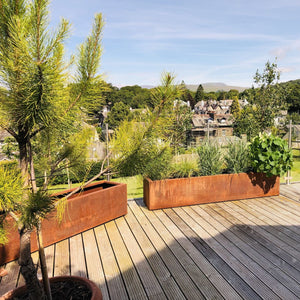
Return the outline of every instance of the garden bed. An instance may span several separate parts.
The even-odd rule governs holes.
[[[262,173],[240,173],[238,174],[226,174],[207,176],[158,180],[153,181],[148,178],[144,179],[144,202],[150,210],[192,205],[243,199],[279,195],[279,176],[267,177]]]
[[[59,223],[56,217],[56,212],[51,213],[48,218],[42,222],[42,230],[44,246],[47,246],[82,232],[99,225],[126,214],[127,212],[127,189],[126,184],[122,184],[114,182],[100,181],[89,185],[79,192],[70,197],[67,201],[63,220]],[[0,246],[0,265],[18,258],[19,254],[19,234],[12,218],[8,217],[5,222],[5,227],[8,232],[8,243],[4,246]],[[35,251],[38,249],[36,241],[35,233],[32,233],[32,241],[31,250]],[[58,197],[62,197],[75,189],[69,189],[54,195]]]

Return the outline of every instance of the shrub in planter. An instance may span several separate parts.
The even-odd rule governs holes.
[[[187,156],[180,157],[176,157],[174,162],[172,163],[170,172],[168,178],[187,178],[197,176],[199,173],[198,165],[198,161],[192,154],[188,154]]]
[[[282,175],[291,169],[293,161],[292,157],[292,153],[288,146],[286,141],[278,137],[271,135],[264,134],[258,136],[254,138],[249,148],[250,154],[250,159],[254,172],[265,173],[269,177]]]
[[[220,146],[216,143],[206,140],[197,150],[199,157],[199,171],[200,175],[205,176],[210,175],[214,175],[222,173],[223,163],[223,159],[221,150]]]
[[[247,172],[249,169],[250,164],[249,157],[249,149],[248,144],[241,140],[237,140],[239,141],[229,142],[227,152],[224,156],[224,160],[226,165],[226,173],[238,173]]]

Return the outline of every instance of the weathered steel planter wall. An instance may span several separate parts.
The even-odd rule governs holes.
[[[261,173],[241,173],[237,174],[225,174],[217,175],[186,178],[170,179],[153,181],[149,179],[144,179],[144,201],[149,210],[191,205],[242,199],[279,195],[279,190],[280,178],[276,176],[269,178]]]
[[[47,246],[89,229],[126,214],[127,212],[127,185],[113,182],[101,181],[90,184],[84,190],[75,194],[67,200],[66,208],[63,221],[59,223],[56,217],[56,212],[53,212],[47,219],[42,222],[42,230],[44,246]],[[0,265],[18,258],[19,254],[19,235],[15,223],[11,218],[7,218],[5,227],[7,228],[9,241],[5,246],[0,246]],[[36,241],[36,236],[33,232],[31,242],[32,240],[31,250],[35,251],[38,249]],[[61,197],[74,189],[69,189],[55,195]]]

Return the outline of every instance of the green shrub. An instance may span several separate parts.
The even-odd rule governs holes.
[[[223,162],[222,152],[220,146],[216,143],[214,143],[210,141],[205,141],[197,150],[199,157],[199,171],[200,175],[204,176],[211,175],[219,174],[222,172]]]
[[[248,146],[244,141],[240,140],[232,142],[231,141],[228,145],[227,153],[224,155],[224,159],[226,166],[226,171],[229,173],[238,173],[247,172],[249,168],[250,164],[249,159],[249,150]]]
[[[168,177],[173,178],[186,178],[190,177],[197,176],[199,172],[197,160],[191,155],[190,154],[187,158],[186,154],[183,158],[176,158],[176,160],[172,163],[170,173]]]
[[[276,175],[282,175],[291,169],[293,161],[292,157],[292,153],[288,146],[286,141],[278,137],[271,135],[267,135],[266,134],[255,137],[250,145],[250,160],[255,172],[261,172],[265,173],[269,177]]]

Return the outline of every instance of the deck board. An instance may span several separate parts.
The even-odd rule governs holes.
[[[45,248],[49,276],[72,274],[90,278],[101,288],[104,300],[143,299],[159,300],[172,299],[227,299],[231,300],[252,299],[300,299],[300,185],[293,184],[289,186],[281,185],[281,196],[251,199],[150,211],[146,208],[142,200],[129,201],[127,215]],[[19,267],[16,261],[4,265],[10,274],[0,279],[0,295],[17,286],[25,284],[19,273]],[[34,263],[38,262],[38,253],[32,253]]]

